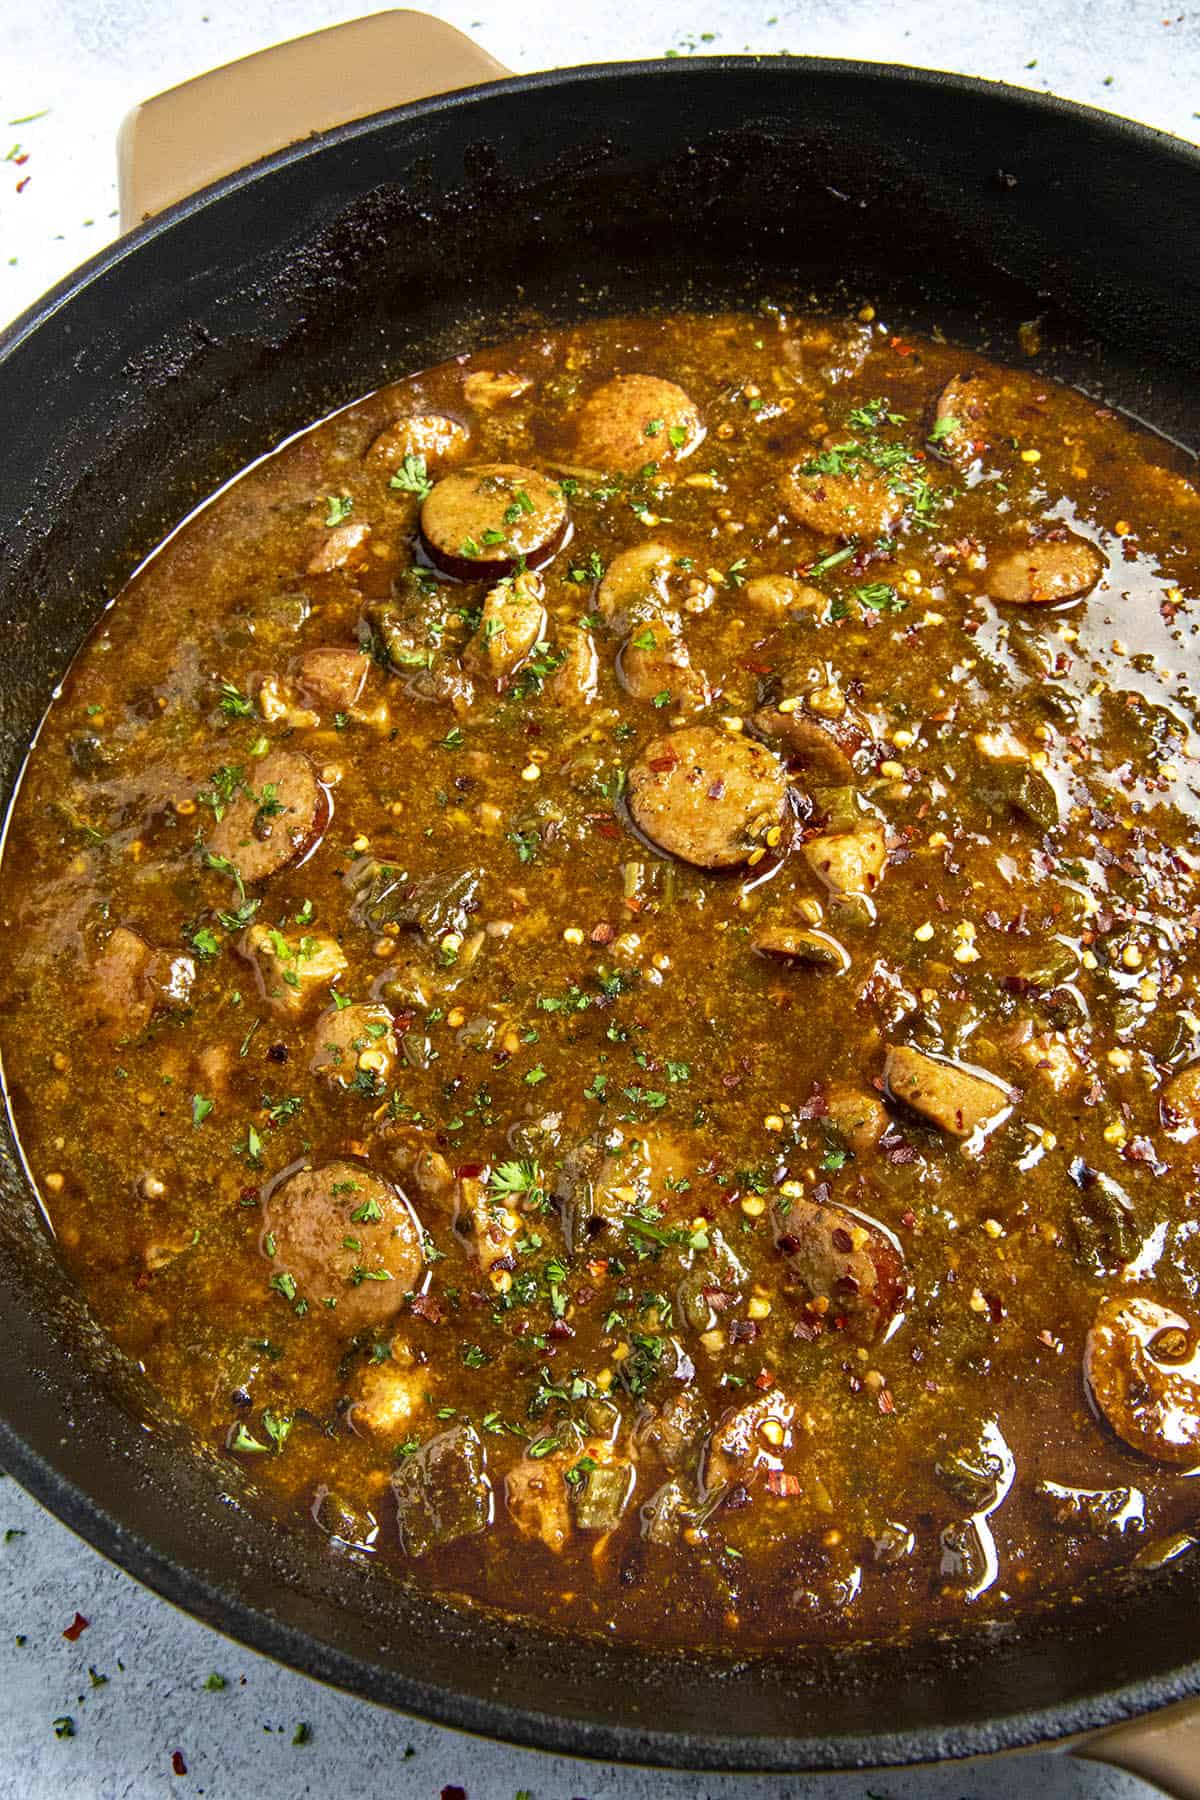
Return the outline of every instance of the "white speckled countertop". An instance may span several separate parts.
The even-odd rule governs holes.
[[[450,1786],[473,1800],[676,1800],[995,1800],[1037,1793],[1040,1800],[1146,1800],[1145,1784],[1055,1754],[869,1778],[715,1778],[607,1768],[488,1744],[381,1711],[279,1668],[177,1613],[85,1547],[10,1481],[0,1478],[0,1800],[137,1800],[166,1793],[220,1800],[336,1795],[338,1800],[433,1800]],[[954,69],[1060,93],[1191,138],[1200,137],[1200,12],[1174,12],[1180,0],[1009,0],[1003,8],[943,0],[658,0],[608,0],[604,7],[564,6],[560,0],[453,0],[425,7],[465,30],[515,72],[598,60],[713,51],[835,55]],[[316,0],[39,0],[35,7],[0,6],[0,326],[116,234],[114,131],[130,105],[195,73],[264,46],[374,8]],[[78,1615],[88,1622],[73,1640],[62,1635]]]

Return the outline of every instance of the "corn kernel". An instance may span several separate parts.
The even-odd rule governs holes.
[[[447,1015],[446,1023],[453,1029],[458,1029],[465,1023],[466,1017],[465,1011],[461,1008],[455,1006]]]
[[[961,964],[970,964],[980,959],[980,952],[968,943],[964,942],[957,945],[952,953],[955,961]]]
[[[917,734],[908,728],[901,728],[892,733],[891,741],[898,749],[907,749],[917,742]]]
[[[1128,521],[1122,519],[1118,519],[1115,524],[1114,529],[1116,535],[1124,537],[1129,534],[1131,527]]]
[[[1094,953],[1089,949],[1085,949],[1081,956],[1081,963],[1084,968],[1090,971],[1094,971],[1098,966],[1098,960]]]
[[[54,1171],[46,1174],[43,1180],[43,1184],[50,1192],[55,1193],[61,1192],[65,1183],[65,1176],[60,1172]]]
[[[1035,464],[1041,461],[1041,454],[1039,450],[1035,449],[1028,449],[1021,452],[1021,460],[1027,463]]]
[[[540,777],[540,768],[536,762],[531,762],[521,770],[521,779],[527,782],[536,782]]]
[[[717,1327],[701,1335],[700,1342],[707,1353],[714,1356],[720,1353],[726,1343],[723,1331]]]
[[[1127,1134],[1123,1121],[1115,1120],[1105,1127],[1102,1134],[1105,1142],[1119,1146],[1125,1142]]]
[[[721,718],[721,725],[731,733],[736,734],[742,732],[744,724],[743,717],[736,715],[726,715]]]
[[[947,847],[950,841],[948,835],[942,831],[938,831],[931,834],[928,840],[928,847],[933,850],[941,849]]]
[[[1134,944],[1128,944],[1122,949],[1121,960],[1124,967],[1129,970],[1137,970],[1142,966],[1143,958],[1141,950]]]
[[[630,1347],[628,1343],[623,1342],[616,1345],[612,1353],[614,1362],[622,1362],[627,1359],[630,1353]]]
[[[761,1196],[749,1195],[741,1200],[741,1209],[744,1215],[751,1218],[758,1218],[765,1212],[766,1202]]]
[[[764,848],[760,847],[752,851],[747,858],[747,861],[750,866],[757,866],[763,859],[766,853]]]
[[[764,1297],[752,1296],[747,1303],[747,1317],[753,1320],[761,1320],[769,1316],[771,1309],[771,1302]]]
[[[364,853],[370,846],[370,839],[362,834],[360,834],[353,839],[352,848],[358,853]]]
[[[765,842],[768,847],[774,848],[778,846],[782,838],[782,827],[775,826],[768,829],[765,835]]]
[[[602,1392],[607,1392],[611,1389],[614,1377],[612,1369],[604,1368],[595,1376],[595,1385]]]
[[[988,1236],[993,1239],[998,1239],[1004,1236],[1004,1231],[1000,1222],[990,1217],[983,1220],[983,1229]]]
[[[776,709],[780,714],[789,715],[795,713],[801,705],[800,698],[792,696],[780,700]]]
[[[1132,1067],[1132,1057],[1130,1051],[1122,1047],[1115,1047],[1107,1053],[1107,1061],[1117,1072],[1126,1072]]]
[[[584,934],[581,928],[574,926],[568,926],[563,930],[562,935],[564,942],[573,945],[581,945],[584,941]]]
[[[657,952],[651,958],[652,966],[661,972],[669,970],[671,966],[671,958],[666,952]]]
[[[977,1286],[972,1292],[969,1298],[968,1303],[970,1310],[978,1314],[988,1312],[988,1303]]]
[[[764,1129],[770,1132],[780,1132],[783,1130],[784,1122],[782,1117],[778,1114],[769,1114],[764,1117],[763,1122]]]
[[[447,932],[440,940],[440,948],[446,955],[454,955],[461,947],[463,940],[461,934],[454,932]]]
[[[1158,999],[1159,993],[1158,982],[1154,976],[1146,975],[1139,980],[1138,989],[1139,998],[1146,1003],[1153,1003]]]
[[[1056,1134],[1047,1129],[1042,1132],[1040,1142],[1043,1149],[1047,1151],[1053,1150],[1057,1145],[1057,1139]]]
[[[381,1075],[386,1074],[389,1064],[388,1054],[383,1050],[375,1048],[366,1048],[359,1053],[357,1060],[357,1067]]]
[[[779,1191],[782,1196],[790,1199],[801,1198],[804,1194],[803,1184],[795,1180],[788,1180],[781,1184]]]
[[[780,1447],[784,1439],[784,1428],[778,1420],[768,1418],[759,1428],[760,1435],[774,1447]]]
[[[492,1271],[489,1278],[494,1290],[502,1294],[508,1293],[512,1286],[512,1276],[510,1271]]]
[[[898,780],[903,779],[904,769],[902,764],[894,760],[887,760],[880,765],[880,775],[889,780]]]
[[[919,942],[925,943],[931,941],[935,934],[935,928],[931,922],[927,921],[915,929],[913,936]]]

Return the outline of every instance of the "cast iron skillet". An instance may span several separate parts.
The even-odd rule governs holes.
[[[52,687],[101,607],[166,528],[246,461],[342,400],[451,351],[506,336],[533,314],[555,318],[652,306],[871,298],[898,327],[939,325],[954,337],[1012,357],[1018,321],[1041,319],[1041,367],[1088,387],[1186,442],[1200,367],[1200,283],[1192,244],[1200,202],[1200,155],[1173,140],[1074,106],[955,77],[828,61],[705,60],[594,68],[523,78],[386,113],[287,150],[171,210],[69,278],[0,340],[0,774],[7,793]],[[67,1523],[161,1594],[247,1643],[357,1693],[463,1727],[578,1754],[716,1769],[845,1768],[989,1752],[1086,1730],[1200,1691],[1200,1559],[1184,1557],[1152,1581],[1032,1625],[949,1642],[724,1664],[547,1636],[441,1607],[268,1518],[239,1469],[193,1453],[137,1377],[108,1347],[61,1271],[11,1140],[0,1147],[0,1447],[9,1470]]]

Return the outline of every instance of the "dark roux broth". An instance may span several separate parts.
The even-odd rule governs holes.
[[[0,1047],[18,1133],[67,1263],[107,1329],[200,1437],[242,1463],[279,1511],[427,1587],[571,1628],[705,1648],[863,1637],[1029,1607],[1108,1565],[1155,1562],[1190,1546],[1200,1448],[1195,706],[1200,497],[1169,447],[1038,374],[896,335],[867,311],[850,321],[775,314],[606,321],[534,336],[423,371],[340,412],[251,469],[176,533],[119,597],[73,665],[27,764],[0,873]]]

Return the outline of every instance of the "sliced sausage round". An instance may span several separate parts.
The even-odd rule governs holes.
[[[804,1297],[808,1312],[827,1324],[844,1330],[855,1340],[866,1343],[877,1339],[889,1326],[905,1300],[906,1288],[903,1257],[899,1246],[878,1222],[848,1210],[803,1197],[777,1198],[771,1205],[776,1244]]]
[[[550,559],[565,538],[568,520],[566,502],[558,485],[538,471],[515,464],[494,463],[453,472],[438,482],[422,504],[420,516],[422,543],[432,562],[444,572],[461,579],[504,576],[513,573],[520,563],[539,567]]]
[[[614,377],[595,390],[583,404],[577,420],[577,459],[584,464],[633,474],[651,461],[661,466],[681,460],[697,447],[704,435],[699,412],[686,392],[674,383],[654,376],[636,374]]]
[[[275,749],[256,766],[210,833],[206,844],[210,855],[230,861],[245,882],[252,883],[269,878],[304,855],[316,843],[328,818],[328,804],[309,758],[296,750]]]
[[[935,424],[931,439],[933,446],[946,457],[957,462],[968,462],[986,448],[986,438],[994,392],[992,385],[984,378],[973,373],[966,373],[952,378],[941,391],[935,409]]]
[[[467,453],[472,437],[465,425],[445,414],[429,413],[398,418],[390,423],[371,443],[366,453],[366,461],[383,465],[390,470],[397,468],[408,458],[419,458],[429,467],[457,461]]]
[[[1177,1465],[1200,1464],[1200,1329],[1185,1316],[1145,1296],[1131,1293],[1102,1302],[1085,1343],[1084,1374],[1095,1404],[1114,1431],[1128,1446],[1155,1460]]]
[[[787,783],[786,772],[778,757],[763,745],[707,726],[696,726],[674,732],[650,743],[628,773],[627,802],[635,825],[660,849],[698,866],[716,868],[743,863],[767,842],[767,834],[783,824]]]
[[[686,642],[664,619],[649,619],[636,625],[618,655],[617,672],[622,686],[636,699],[690,711],[700,710],[710,702],[711,693],[704,675],[692,666]]]
[[[786,477],[782,488],[785,508],[798,523],[823,536],[845,539],[873,539],[891,532],[903,515],[903,500],[891,491],[884,481],[873,474],[827,474],[814,471],[806,473],[807,465],[800,465]]]
[[[1160,1112],[1164,1128],[1171,1139],[1180,1145],[1187,1144],[1200,1137],[1200,1062],[1184,1068],[1170,1078],[1163,1089],[1160,1099]]]
[[[992,600],[1021,605],[1045,605],[1079,597],[1088,594],[1100,578],[1106,565],[1099,551],[1082,538],[1070,537],[1064,540],[1048,540],[1011,552],[992,565],[987,575],[986,592]]]
[[[776,706],[765,706],[757,710],[748,721],[751,729],[786,755],[790,766],[804,770],[815,784],[844,785],[854,782],[859,763],[870,750],[872,741],[868,732],[849,710],[836,719],[817,718],[796,707],[785,713]]]
[[[779,615],[786,613],[823,611],[829,598],[819,590],[792,577],[781,575],[766,575],[752,578],[746,583],[741,595],[747,603],[765,613]]]
[[[836,973],[845,973],[851,965],[851,958],[841,943],[828,933],[816,929],[774,925],[759,931],[752,940],[752,947],[757,954],[790,966],[800,966]]]
[[[388,1080],[398,1052],[390,1010],[380,1002],[364,1002],[341,1007],[332,1006],[321,1014],[314,1029],[314,1051],[309,1068],[343,1089],[358,1084],[369,1096]]]
[[[420,1224],[406,1198],[360,1163],[340,1160],[294,1173],[273,1188],[264,1201],[263,1246],[277,1276],[290,1276],[296,1299],[306,1300],[313,1312],[331,1302],[336,1321],[348,1334],[388,1322],[420,1280],[425,1260]]]

